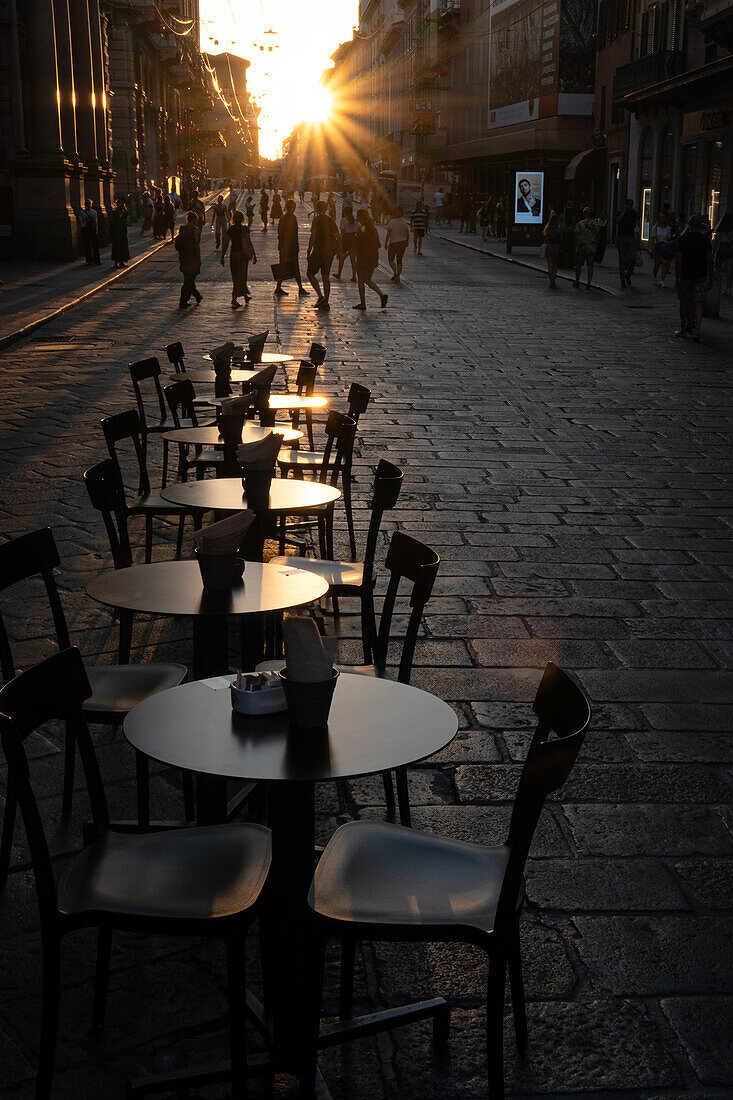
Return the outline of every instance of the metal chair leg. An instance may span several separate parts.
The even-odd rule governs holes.
[[[385,796],[387,813],[387,817],[392,820],[395,816],[396,810],[395,794],[391,771],[386,771],[382,773]]]
[[[67,728],[65,736],[65,747],[64,772],[62,802],[62,815],[67,816],[71,813],[73,797],[73,792],[76,744],[72,729]]]
[[[245,982],[245,949],[246,939],[242,928],[226,940],[227,962],[227,990],[229,1009],[230,1053],[232,1077],[232,1100],[245,1100],[247,1093],[247,1024]]]
[[[150,798],[149,775],[149,759],[143,752],[136,752],[135,758],[136,762],[136,782],[138,825],[141,832],[147,832],[150,828]]]
[[[356,560],[356,543],[352,504],[351,473],[349,468],[344,474],[342,481],[343,495],[348,529],[351,558],[352,562]]]
[[[395,770],[395,776],[400,822],[404,826],[411,827],[411,814],[409,802],[409,793],[406,767],[397,767]]]
[[[512,929],[508,953],[508,965],[516,1041],[520,1052],[524,1052],[527,1046],[528,1034],[521,954],[519,926],[519,918]]]
[[[17,805],[17,801],[13,792],[9,790],[6,796],[5,808],[3,820],[2,837],[0,841],[0,892],[5,888],[8,876],[11,856]]]
[[[92,1026],[94,1031],[102,1031],[104,1024],[107,997],[112,940],[112,929],[107,927],[99,927],[98,936],[92,1018]]]
[[[181,557],[184,533],[184,527],[185,517],[182,515],[179,520],[176,547],[176,557]]]
[[[339,1016],[341,1020],[349,1019],[352,1014],[356,943],[354,939],[347,937],[342,940],[341,953],[340,987],[339,992]]]
[[[152,559],[152,538],[153,536],[152,525],[153,515],[149,513],[145,515],[145,564],[150,563]]]
[[[133,620],[133,612],[125,609],[119,609],[117,613],[119,620],[119,632],[118,659],[120,664],[129,664],[130,662]]]
[[[43,985],[41,1031],[35,1095],[35,1100],[50,1100],[52,1089],[52,1082],[57,1039],[60,993],[60,943],[56,940],[51,942],[45,942],[43,949]]]

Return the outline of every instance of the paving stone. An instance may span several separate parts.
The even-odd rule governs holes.
[[[703,909],[733,909],[733,859],[682,860],[674,863],[674,869],[681,881],[683,888],[691,897],[693,904]]]
[[[687,909],[687,900],[673,877],[661,861],[644,859],[597,859],[577,858],[572,860],[554,859],[550,860],[534,859],[529,861],[526,873],[528,895],[531,901],[542,907],[576,912],[591,911],[668,910]]]
[[[729,919],[722,917],[703,917],[682,914],[675,916],[577,916],[572,921],[580,933],[575,945],[595,990],[618,996],[733,992],[733,928]]]
[[[696,998],[664,998],[661,1003],[662,1009],[687,1052],[696,1075],[703,1084],[716,1084],[729,1085],[733,1078],[733,1047],[729,1039],[733,1032],[733,997],[700,997]]]
[[[687,806],[643,804],[626,805],[617,803],[606,805],[564,805],[564,812],[570,826],[577,851],[587,855],[657,855],[686,856],[725,855],[733,853],[733,833],[727,825],[724,816],[715,808],[691,805]]]

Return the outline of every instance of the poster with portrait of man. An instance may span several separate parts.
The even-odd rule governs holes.
[[[544,172],[515,172],[515,224],[526,224],[542,225]]]

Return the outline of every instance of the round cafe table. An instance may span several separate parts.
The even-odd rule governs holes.
[[[245,510],[248,505],[241,478],[219,478],[172,484],[161,490],[162,499],[193,509],[227,511]],[[272,478],[267,511],[285,515],[295,514],[300,511],[311,511],[317,507],[335,502],[341,495],[341,491],[336,487],[318,482],[281,478]]]
[[[263,352],[260,362],[256,365],[261,368],[270,365],[289,363],[294,361],[295,357],[287,354],[270,352]],[[202,358],[211,362],[211,357],[210,353],[203,353]],[[250,362],[254,362],[247,356],[245,356],[245,361]]]
[[[305,411],[310,412],[324,408],[328,404],[329,398],[323,395],[301,396],[294,394],[278,394],[270,396],[268,404],[270,409],[274,411]],[[222,402],[231,398],[229,397],[217,397],[206,398],[208,404],[215,406],[221,406]]]
[[[216,425],[212,426],[186,427],[174,429],[162,434],[161,438],[167,442],[223,448],[225,444]],[[253,421],[245,421],[243,428],[241,442],[248,443],[260,441],[275,431],[283,436],[286,443],[293,442],[302,438],[303,434],[300,430],[282,428],[262,427]]]
[[[187,371],[168,375],[172,381],[181,381],[188,380],[195,384],[215,384],[217,375],[213,369],[192,369]],[[255,370],[232,368],[228,380],[234,384],[249,383],[259,372]]]
[[[108,606],[142,613],[191,618],[193,626],[193,670],[196,677],[216,675],[228,671],[227,616],[259,616],[305,605],[322,597],[328,590],[328,583],[314,574],[280,565],[246,561],[243,577],[228,589],[220,590],[203,589],[198,562],[177,560],[135,566],[103,572],[88,583],[86,591],[91,598]],[[253,628],[251,660],[256,663],[259,632]]]
[[[222,821],[226,808],[226,779],[255,780],[267,784],[268,824],[272,831],[272,862],[267,919],[261,921],[266,1007],[272,1021],[271,1067],[278,1071],[312,1070],[319,1042],[320,988],[318,939],[307,898],[314,867],[314,784],[372,774],[414,763],[439,751],[453,739],[457,730],[457,716],[445,702],[427,692],[393,681],[342,673],[336,685],[327,727],[315,731],[292,728],[287,712],[258,718],[243,717],[232,712],[228,681],[192,682],[158,694],[132,708],[124,722],[124,735],[137,750],[165,764],[193,771],[198,777],[197,812],[200,823]],[[423,1003],[422,1016],[429,1015]]]

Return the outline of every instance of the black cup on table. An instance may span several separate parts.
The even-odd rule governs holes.
[[[286,669],[281,669],[279,673],[286,699],[291,725],[296,728],[311,729],[322,727],[327,724],[334,692],[339,674],[338,670],[333,668],[329,679],[315,682],[297,682],[288,678]]]
[[[211,590],[222,590],[231,588],[234,583],[242,577],[245,564],[243,559],[238,556],[238,551],[221,554],[202,554],[196,546],[194,552],[200,571],[204,589]]]
[[[271,484],[273,476],[273,470],[245,470],[242,479],[242,483],[247,500],[248,506],[253,512],[263,512],[268,509]]]

